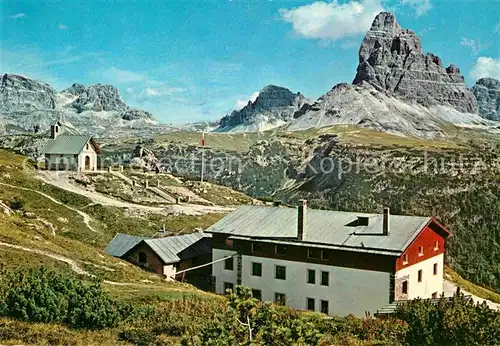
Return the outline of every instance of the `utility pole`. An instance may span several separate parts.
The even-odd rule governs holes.
[[[205,143],[204,132],[202,132],[201,145],[201,182],[203,182],[204,174],[204,155]]]

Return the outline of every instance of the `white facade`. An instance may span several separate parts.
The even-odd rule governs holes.
[[[276,292],[286,294],[286,305],[298,309],[307,310],[307,298],[314,299],[315,311],[320,311],[321,300],[328,301],[328,314],[333,315],[344,315],[353,314],[359,316],[364,316],[366,311],[373,313],[390,303],[391,277],[390,273],[340,267],[310,263],[242,255],[242,284],[252,289],[260,290],[264,301],[274,301]],[[224,283],[237,284],[237,260],[235,256],[233,270],[224,270],[224,261],[213,263],[213,272],[216,282],[216,293],[224,294]],[[213,261],[235,254],[233,250],[213,249]],[[275,265],[286,266],[286,280],[275,279]],[[262,276],[252,276],[252,262],[262,263]],[[329,279],[328,286],[321,285],[321,271],[329,272]],[[307,283],[308,269],[315,270],[315,284]]]
[[[78,166],[80,171],[96,171],[97,169],[97,154],[94,148],[90,143],[90,140],[85,146],[78,156]]]
[[[89,140],[80,153],[76,155],[70,154],[46,154],[45,156],[47,167],[52,170],[66,170],[89,171],[96,171],[98,162],[97,161],[97,154],[94,148],[90,143]]]
[[[427,298],[432,298],[434,293],[438,298],[443,291],[443,277],[444,255],[440,254],[423,261],[399,270],[395,273],[396,291],[396,297],[400,296],[404,299]],[[407,294],[404,294],[402,286],[404,281],[407,281]],[[419,282],[419,271],[421,271],[421,282]],[[437,265],[435,274],[434,272],[434,265]]]

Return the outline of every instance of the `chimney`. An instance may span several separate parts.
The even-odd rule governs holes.
[[[273,204],[273,206],[277,207],[281,206],[281,201],[274,201]]]
[[[384,209],[383,216],[383,235],[389,235],[390,224],[389,220],[390,216],[390,211],[389,207],[385,207]]]
[[[301,241],[303,241],[305,237],[306,233],[306,227],[307,219],[306,221],[307,213],[307,200],[301,200],[299,201],[298,210],[298,214],[297,235],[297,239]]]

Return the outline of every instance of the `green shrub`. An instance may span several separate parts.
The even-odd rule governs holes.
[[[91,329],[101,329],[115,326],[132,310],[129,306],[112,301],[101,288],[100,284],[95,281],[89,284],[71,277],[65,277],[61,274],[41,268],[31,270],[7,273],[0,283],[0,295],[6,298],[0,304],[0,315],[12,317],[23,321],[64,324],[72,328]]]
[[[470,299],[461,294],[447,300],[440,300],[437,304],[430,301],[417,299],[400,305],[396,312],[396,316],[407,323],[409,327],[406,340],[411,345],[500,345],[500,312],[488,308],[486,304],[476,304]]]
[[[24,208],[25,202],[21,198],[15,197],[9,202],[9,204],[11,209],[16,210],[21,210]]]

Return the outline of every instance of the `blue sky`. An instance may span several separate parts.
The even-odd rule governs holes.
[[[333,1],[229,0],[101,1],[18,1],[0,0],[0,72],[21,73],[47,82],[60,91],[75,82],[85,84],[102,83],[115,85],[128,105],[151,111],[160,121],[176,123],[218,119],[253,96],[264,86],[270,84],[281,85],[315,99],[340,82],[351,82],[355,74],[359,46],[376,13],[384,9],[395,13],[400,24],[417,32],[421,37],[424,50],[439,55],[446,66],[452,63],[460,67],[470,87],[478,77],[488,76],[500,78],[500,38],[499,3],[495,1],[381,0]]]

